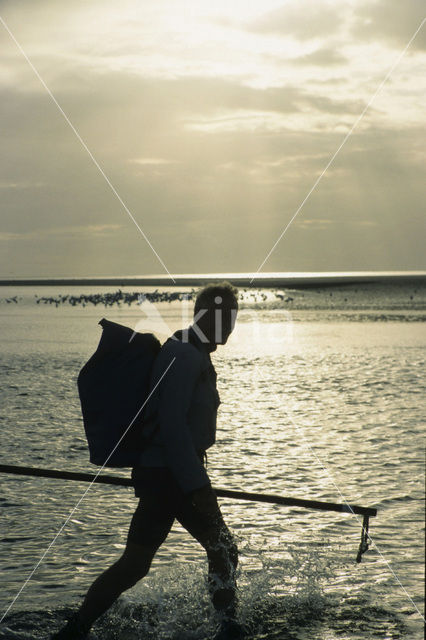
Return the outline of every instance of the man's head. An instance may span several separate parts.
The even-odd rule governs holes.
[[[202,341],[208,343],[210,350],[215,350],[218,344],[225,344],[234,327],[238,310],[238,290],[231,284],[227,281],[219,283],[211,283],[202,288],[197,294],[194,309],[194,325],[196,325],[197,332]]]

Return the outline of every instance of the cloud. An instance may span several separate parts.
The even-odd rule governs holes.
[[[46,183],[40,182],[32,182],[28,181],[28,182],[19,181],[13,182],[15,181],[8,181],[4,182],[0,182],[0,189],[8,190],[9,189],[17,190],[26,189],[33,189],[40,188],[46,186]]]
[[[89,236],[93,238],[100,237],[105,237],[109,235],[114,234],[124,226],[117,224],[98,224],[96,225],[66,225],[62,226],[29,230],[18,232],[0,232],[0,241],[23,241],[40,240],[52,237],[58,238],[63,237],[71,238],[81,236]]]
[[[374,220],[362,219],[355,217],[351,219],[343,219],[339,218],[339,213],[338,211],[334,213],[334,218],[296,218],[294,223],[294,225],[303,229],[316,230],[321,230],[329,228],[330,226],[341,225],[349,225],[357,227],[378,227],[378,222]]]
[[[348,61],[346,57],[335,49],[323,47],[325,48],[319,48],[302,56],[292,59],[292,64],[305,65],[323,66],[326,67],[336,65],[346,64]]]
[[[129,163],[138,165],[147,166],[154,166],[154,167],[171,164],[173,161],[163,158],[133,158],[129,159]]]
[[[236,81],[190,77],[172,80],[143,78],[116,73],[94,76],[90,85],[86,82],[77,89],[72,79],[70,92],[66,78],[58,79],[54,88],[55,96],[95,156],[111,162],[123,161],[164,171],[170,170],[187,155],[187,147],[182,144],[189,130],[257,130],[280,131],[288,126],[287,115],[303,114],[304,121],[295,122],[291,126],[306,129],[306,114],[331,115],[334,123],[336,115],[359,114],[365,104],[357,98],[339,99],[331,97],[325,88],[316,93],[290,85],[261,89],[248,86]],[[60,175],[69,170],[70,164],[87,157],[87,167],[91,164],[85,152],[54,105],[41,87],[36,91],[29,91],[24,94],[17,88],[3,88],[0,104],[0,116],[9,131],[10,143],[3,145],[3,175],[15,184],[17,175],[28,182],[46,182],[46,172],[52,176]],[[34,154],[39,155],[40,163],[34,163]]]
[[[326,218],[305,218],[299,217],[301,218],[296,218],[294,222],[295,226],[303,228],[308,228],[311,230],[325,229],[336,222],[334,220]]]
[[[290,0],[281,7],[268,12],[248,25],[249,29],[253,31],[291,37],[302,41],[315,39],[330,35],[339,31],[344,21],[345,11],[344,3],[334,3],[321,0],[306,0],[302,2],[298,0]]]
[[[399,0],[364,0],[355,6],[352,32],[355,37],[364,40],[375,40],[380,39],[391,45],[396,45],[402,48],[409,40],[426,16],[425,4],[424,0],[410,0],[406,2]],[[425,24],[409,47],[413,50],[426,50],[426,27]]]
[[[351,32],[348,42],[341,44],[349,23],[347,4],[293,0],[249,25],[249,30],[229,29],[205,49],[190,48],[182,31],[174,42],[176,57],[171,64],[170,49],[147,19],[142,36],[127,40],[121,19],[107,18],[107,28],[99,34],[95,18],[103,15],[101,5],[92,12],[92,22],[83,23],[87,47],[81,40],[72,4],[66,8],[57,0],[53,22],[39,32],[44,13],[25,22],[11,13],[10,26],[18,31],[45,80],[170,271],[252,270],[260,263],[317,178],[372,93],[388,67],[389,48],[375,42],[373,26],[362,23],[373,45]],[[159,263],[47,94],[19,53],[9,57],[0,100],[0,117],[3,124],[0,150],[2,255],[0,270],[39,275],[159,272]],[[420,245],[420,207],[425,195],[420,125],[413,128],[412,106],[421,104],[421,81],[407,72],[403,84],[396,73],[373,106],[383,111],[370,110],[310,198],[266,267],[272,269],[382,268],[424,264],[424,249]],[[207,65],[223,41],[222,57],[245,62],[225,72]],[[366,20],[369,3],[354,0],[355,21]],[[133,33],[141,23],[136,20],[128,25]],[[129,21],[132,12],[126,6],[123,20]],[[52,25],[56,20],[61,30],[59,37]],[[326,78],[337,69],[339,78]],[[384,11],[383,2],[371,3]],[[198,74],[192,70],[200,58]],[[397,41],[386,36],[386,45]]]
[[[0,240],[1,242],[5,242],[7,243],[14,240],[18,240],[22,238],[22,235],[18,233],[8,232],[0,232]]]

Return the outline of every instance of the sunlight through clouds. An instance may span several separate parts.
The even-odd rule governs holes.
[[[215,2],[205,0],[97,2],[50,0],[15,2],[3,0],[0,13],[148,236],[174,271],[252,270],[275,240],[378,87],[419,24],[422,10],[418,0],[402,5],[390,0],[393,10],[382,0],[282,0]],[[420,209],[424,196],[424,168],[425,32],[423,28],[369,109],[306,206],[306,219],[333,219],[337,225],[298,225],[271,259],[269,270],[314,270],[319,251],[330,269],[345,269],[344,250],[338,260],[330,245],[338,233],[350,259],[347,268],[423,268],[424,257],[416,248],[407,255],[391,229],[404,224],[408,235],[404,246],[418,247]],[[75,270],[90,273],[105,260],[102,272],[117,268],[136,273],[158,271],[154,258],[117,205],[14,42],[3,28],[0,34],[3,54],[0,70],[1,116],[5,126],[0,153],[2,177],[1,232],[14,238],[16,270],[19,274],[19,238],[43,228],[118,225],[113,238],[120,258],[91,255],[89,250],[75,262]],[[356,247],[336,222],[347,213],[355,220],[371,220],[371,236]],[[42,248],[34,240],[33,254],[47,255],[54,269],[57,251],[47,235]],[[69,232],[69,244],[64,240],[62,249],[76,255],[75,234]],[[381,266],[370,252],[374,242],[380,248]],[[223,230],[221,242],[212,239],[213,229]],[[4,267],[9,269],[11,254],[4,254]],[[235,233],[240,239],[240,248],[235,250]]]

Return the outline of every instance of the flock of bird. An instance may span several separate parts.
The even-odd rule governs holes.
[[[57,305],[67,303],[73,306],[79,305],[86,306],[87,304],[100,305],[107,307],[124,304],[130,305],[135,302],[141,302],[145,299],[151,302],[171,302],[177,300],[182,301],[188,294],[177,292],[161,292],[157,290],[148,293],[132,292],[124,292],[120,289],[114,292],[73,295],[66,294],[55,297],[37,297],[36,303],[53,304]]]
[[[120,288],[115,292],[73,295],[68,294],[64,295],[60,294],[56,296],[46,296],[40,297],[35,294],[36,304],[46,304],[58,306],[67,303],[73,306],[80,305],[85,306],[89,304],[98,305],[103,305],[107,307],[126,305],[130,306],[133,302],[141,303],[146,300],[152,303],[180,301],[195,298],[196,292],[194,289],[190,292],[160,291],[157,289],[153,292],[142,293],[140,292],[123,292]],[[264,302],[269,298],[267,294],[258,290],[251,291],[244,289],[240,294],[240,301],[253,303]],[[285,302],[292,302],[293,298],[287,296],[281,292],[275,292],[275,298]],[[18,296],[3,299],[7,303],[17,303],[22,298]]]

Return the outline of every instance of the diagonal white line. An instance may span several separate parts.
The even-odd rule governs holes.
[[[173,358],[161,376],[136,414],[115,446],[102,466],[98,471],[93,479],[87,488],[77,502],[52,540],[28,576],[12,601],[3,614],[0,620],[0,624],[2,622],[16,602],[36,571],[43,561],[50,550],[56,542],[58,538],[79,506],[86,496],[89,491],[115,451],[139,415],[177,357],[173,357]]]
[[[151,249],[173,282],[176,283],[175,278],[171,275],[163,261],[138,223],[113,185],[87,145],[78,132],[67,115],[64,111],[38,71],[25,52],[1,16],[0,21],[18,48],[54,103],[57,107],[83,147],[86,151],[112,191]]]
[[[352,509],[336,483],[332,474],[328,468],[323,463],[309,443],[302,429],[293,419],[285,405],[285,409],[287,416],[294,427],[298,429],[311,452],[317,461],[330,478],[333,485],[348,508],[349,512],[353,513]],[[421,618],[426,622],[425,618],[402,583],[392,568],[391,564],[389,562],[384,556],[375,542],[368,532],[367,534],[368,538],[373,545],[383,561],[384,561],[394,578],[401,588],[405,595]]]
[[[250,285],[271,255],[306,202],[314,191],[328,169],[353,132],[356,127],[362,119],[374,100],[397,66],[411,44],[419,32],[426,20],[426,18],[424,18],[409,41],[379,85],[367,104],[361,113],[357,118],[339,146],[330,159],[320,175],[316,180],[313,185],[292,217],[285,227],[261,264],[250,280]]]
[[[371,105],[375,98],[389,78],[426,21],[426,18],[424,18],[388,72],[379,85],[367,104],[350,129],[322,172],[317,179],[292,217],[249,282],[252,283],[256,276],[262,268],[281,240],[294,220],[301,210],[344,145]],[[389,570],[416,611],[424,621],[426,621],[423,615],[398,577],[393,570],[391,565],[381,552],[378,546],[372,538],[370,534],[367,535],[370,541],[374,546],[381,558],[386,564]],[[302,435],[303,439],[318,462],[329,476],[334,486],[337,490],[343,501],[348,507],[349,512],[351,510],[349,505],[339,488],[334,481],[332,474],[324,465],[310,445],[303,432]],[[286,408],[287,415],[294,427],[300,430],[300,428],[292,418]]]

